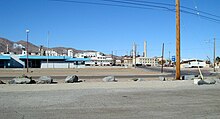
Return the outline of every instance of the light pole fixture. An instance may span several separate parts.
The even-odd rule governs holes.
[[[28,72],[28,66],[29,68],[28,57],[29,53],[28,52],[28,41],[29,35],[28,37],[30,30],[27,29],[26,32],[26,37],[27,41],[26,46],[26,55],[27,57],[26,62],[27,74]]]

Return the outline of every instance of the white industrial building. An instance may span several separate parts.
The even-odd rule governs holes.
[[[67,54],[68,52],[67,56],[69,57],[73,57],[73,50],[69,49],[68,51],[67,49]]]
[[[112,57],[113,56],[106,55],[100,52],[81,52],[83,53],[79,53],[75,54],[75,57],[78,58],[88,58],[92,59],[90,61],[86,61],[85,64],[87,66],[112,66],[114,62],[114,61]]]
[[[91,51],[90,52],[86,52],[76,53],[74,56],[78,58],[84,58],[89,57],[87,58],[96,57],[99,55],[105,55],[99,52]]]
[[[45,52],[46,56],[59,56],[57,52],[53,50],[46,50]]]
[[[147,57],[147,43],[148,42],[144,41],[144,46],[143,57],[136,57],[136,48],[137,50],[136,45],[134,42],[133,49],[133,58],[132,56],[133,67],[134,65],[138,65],[153,66],[157,66],[158,65],[158,61],[159,61],[156,57],[152,58]]]
[[[207,67],[206,62],[202,60],[192,59],[185,59],[181,61],[181,68],[194,68],[199,67],[204,68],[202,67]]]
[[[136,60],[136,64],[148,66],[157,66],[158,64],[158,59],[156,58],[140,57],[137,57]]]

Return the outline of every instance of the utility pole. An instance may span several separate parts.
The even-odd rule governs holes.
[[[214,72],[216,72],[215,68],[215,64],[216,58],[215,59],[216,55],[215,57],[216,47],[216,39],[214,37],[214,51],[213,64]]]
[[[29,68],[28,57],[29,53],[28,52],[28,42],[29,34],[29,30],[26,30],[26,40],[27,38],[26,51],[27,60],[26,63],[27,61],[26,65],[27,69],[27,74],[29,72],[28,69]]]
[[[161,72],[162,74],[163,72],[163,64],[164,52],[164,44],[163,42],[162,49],[162,60],[161,65],[162,63]]]
[[[137,50],[137,44],[135,44],[135,69],[136,67],[136,62]]]
[[[176,0],[176,79],[179,80],[180,80],[180,0]]]
[[[171,63],[170,56],[170,50],[169,52],[169,67]]]
[[[115,52],[112,51],[111,53],[112,53],[111,55],[113,60],[113,53]]]

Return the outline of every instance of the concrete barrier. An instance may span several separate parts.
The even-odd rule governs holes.
[[[117,78],[116,80],[114,76],[106,76],[108,77],[104,77],[102,80],[105,82],[117,82]]]
[[[215,84],[217,82],[213,79],[204,79],[206,80],[198,79],[194,79],[194,84],[198,85],[202,85],[207,84],[205,85]]]
[[[65,80],[65,83],[72,83],[79,82],[78,77],[79,76],[73,75],[69,75],[71,76],[67,76]]]
[[[41,76],[39,79],[38,84],[51,84],[53,81],[53,79],[49,76]]]
[[[28,84],[32,81],[30,79],[26,78],[14,78],[7,83],[12,84]]]

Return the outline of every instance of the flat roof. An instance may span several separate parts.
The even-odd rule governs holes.
[[[10,60],[12,58],[9,56],[0,55],[0,60]]]
[[[80,61],[89,61],[92,59],[88,58],[73,58],[66,56],[34,56],[30,55],[29,57],[28,55],[28,59],[37,60],[48,60],[46,59],[53,60],[61,60],[69,62]],[[26,54],[25,56],[20,56],[19,59],[23,60],[27,59],[27,58]]]
[[[65,60],[68,62],[75,61],[90,61],[92,59],[88,58],[69,58]]]
[[[39,59],[44,60],[48,59],[59,60],[64,60],[70,57],[64,56],[30,56],[32,55],[28,56],[28,59]],[[27,58],[26,54],[25,56],[21,56],[18,58],[22,60],[23,59],[27,59]]]

